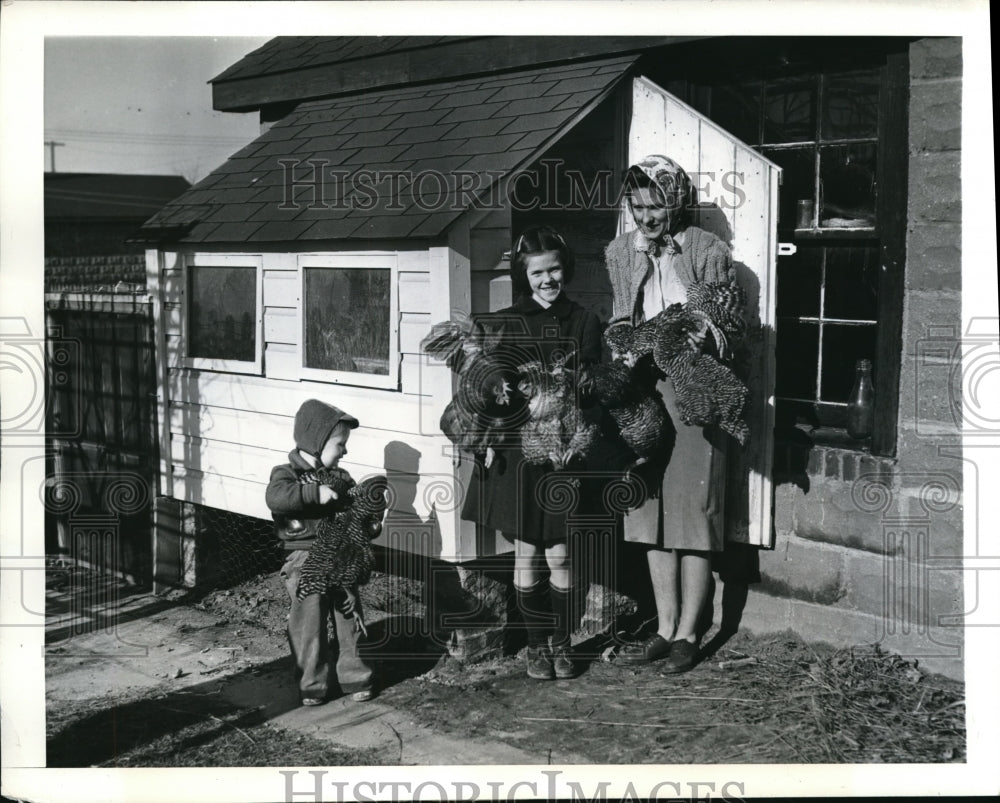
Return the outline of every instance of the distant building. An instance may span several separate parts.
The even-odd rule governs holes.
[[[145,267],[143,246],[126,242],[148,217],[189,188],[190,184],[182,176],[84,173],[46,173],[44,177],[45,229],[45,291],[104,288],[109,289],[120,282],[141,286],[145,286]]]

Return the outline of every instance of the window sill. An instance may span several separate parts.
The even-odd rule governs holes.
[[[878,236],[875,227],[857,227],[855,228],[795,228],[791,233],[797,240],[834,240],[857,239],[874,239]]]
[[[792,483],[808,488],[811,480],[825,479],[846,482],[853,482],[863,476],[883,476],[891,473],[896,463],[895,458],[873,455],[870,450],[870,439],[858,440],[851,438],[844,430],[831,427],[811,428],[807,425],[798,425],[792,428],[776,432],[775,445],[774,479],[777,484]]]
[[[797,436],[793,437],[796,444],[805,444],[807,440],[813,446],[824,446],[844,450],[871,454],[871,436],[860,439],[856,439],[850,436],[845,429],[829,426],[823,426],[814,428],[806,424],[797,424],[794,429],[804,435],[804,439]]]

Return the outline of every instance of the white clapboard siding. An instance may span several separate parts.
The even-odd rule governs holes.
[[[265,308],[264,317],[264,339],[266,343],[279,343],[291,345],[298,343],[301,337],[301,323],[297,309],[293,308]]]
[[[399,309],[402,314],[413,313],[429,314],[432,307],[430,278],[427,272],[402,272],[398,274],[399,288]]]
[[[192,404],[172,404],[169,413],[172,455],[175,451],[176,440],[193,441],[199,454],[203,448],[228,447],[254,449],[273,452],[283,458],[294,445],[293,436],[294,415],[282,415],[270,413],[256,413]],[[348,444],[350,459],[366,465],[401,471],[414,470],[422,461],[437,467],[447,462],[450,444],[440,431],[423,434],[408,434],[404,441],[396,431],[370,426],[362,419],[361,426],[352,431]],[[408,454],[408,465],[402,465],[396,454]],[[407,449],[400,447],[405,442]]]
[[[300,292],[300,281],[297,273],[285,270],[264,269],[263,282],[263,302],[265,307],[286,307],[295,309],[299,306]]]
[[[264,356],[264,372],[266,377],[270,379],[298,381],[300,365],[300,354],[297,344],[265,343]]]
[[[752,436],[743,450],[732,443],[726,504],[728,538],[766,547],[772,544],[771,514],[774,389],[775,278],[777,250],[777,195],[781,169],[760,154],[644,77],[633,81],[633,107],[628,146],[630,164],[650,154],[662,154],[674,159],[690,173],[700,195],[696,223],[731,244],[738,279],[748,292],[751,318],[757,323],[748,383],[752,391],[745,414]],[[623,212],[619,231],[633,229],[634,222]]]
[[[429,332],[434,321],[430,313],[421,313],[405,312],[401,314],[400,327],[400,352],[404,354],[421,354],[420,342]]]
[[[171,402],[209,405],[254,413],[273,413],[292,416],[304,400],[315,398],[332,403],[357,415],[367,426],[394,431],[404,434],[420,434],[420,406],[426,403],[421,396],[381,390],[311,381],[290,381],[245,375],[217,373],[187,369],[178,369],[170,372],[168,385]]]
[[[244,479],[227,477],[205,473],[179,465],[173,465],[173,497],[179,500],[215,508],[257,518],[271,520],[271,514],[265,503],[266,482],[255,482]]]

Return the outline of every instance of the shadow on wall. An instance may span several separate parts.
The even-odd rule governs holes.
[[[432,558],[441,558],[443,544],[440,528],[431,503],[423,505],[430,513],[425,520],[416,508],[416,500],[421,478],[420,470],[421,452],[402,441],[393,440],[384,447],[384,468],[390,487],[390,502],[384,522],[383,533],[378,540],[379,544],[389,549],[399,550]],[[432,502],[429,492],[433,483],[424,485],[424,503]]]

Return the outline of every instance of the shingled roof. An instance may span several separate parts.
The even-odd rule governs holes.
[[[515,72],[498,77],[464,79],[304,103],[147,222],[142,229],[152,239],[194,243],[227,242],[275,242],[356,239],[430,238],[437,236],[474,201],[465,190],[474,185],[482,189],[533,160],[602,100],[629,71],[636,55]],[[393,181],[367,182],[358,170],[409,175],[391,192]]]
[[[396,53],[454,42],[475,37],[394,37],[390,36],[338,37],[303,36],[299,37],[276,37],[249,54],[214,78],[212,83],[271,74],[292,70],[365,58],[392,52]]]

